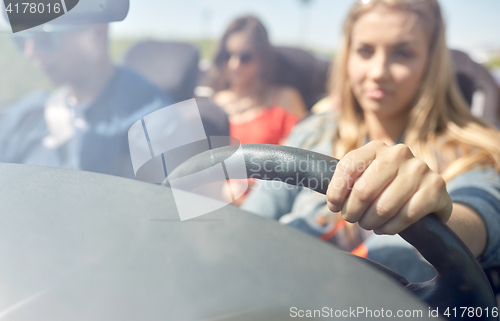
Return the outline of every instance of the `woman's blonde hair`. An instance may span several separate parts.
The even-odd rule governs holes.
[[[420,23],[429,37],[430,43],[427,66],[414,100],[409,120],[405,130],[404,142],[412,151],[415,156],[426,162],[431,169],[439,173],[448,181],[460,174],[469,170],[476,165],[491,166],[500,171],[500,133],[492,126],[473,116],[457,85],[452,67],[450,54],[445,42],[445,29],[440,7],[436,0],[413,1],[403,0],[373,0],[367,3],[355,2],[347,17],[343,29],[344,38],[336,58],[336,64],[330,80],[332,93],[338,96],[340,109],[339,129],[335,145],[334,157],[340,158],[350,151],[360,147],[364,144],[367,133],[362,111],[352,92],[348,78],[347,67],[353,27],[357,19],[377,5],[383,4],[390,7],[410,12],[413,16],[413,20]]]

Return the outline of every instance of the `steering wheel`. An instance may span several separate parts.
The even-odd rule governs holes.
[[[481,307],[483,311],[489,310],[488,315],[482,314],[481,320],[499,320],[492,316],[490,311],[497,306],[493,292],[483,271],[471,252],[456,234],[433,214],[430,214],[398,234],[417,249],[428,262],[432,264],[439,274],[433,279],[423,283],[409,283],[401,276],[394,272],[371,261],[365,260],[398,281],[415,294],[434,308],[439,308],[439,312],[443,313],[448,307],[450,312],[455,307],[459,312],[461,307]],[[255,145],[242,145],[239,152],[243,154],[247,173],[247,177],[230,177],[237,179],[253,178],[271,180],[280,180],[289,184],[307,187],[325,195],[329,183],[339,160],[325,155],[306,150],[284,146],[257,144]],[[239,170],[229,171],[241,165],[237,162],[242,158],[229,157],[236,152],[240,146],[227,146],[218,148],[196,155],[176,168],[167,178],[164,184],[168,184],[168,180],[195,173],[219,163],[223,162],[228,171],[238,174]],[[307,164],[308,171],[292,171],[300,164]],[[459,320],[462,313],[455,315]],[[327,166],[317,166],[326,162]],[[316,182],[314,186],[309,182]],[[468,317],[466,312],[463,317]],[[275,170],[280,167],[280,171]]]

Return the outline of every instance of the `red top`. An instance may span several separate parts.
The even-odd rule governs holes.
[[[274,106],[265,110],[258,116],[250,121],[236,124],[230,122],[230,136],[238,139],[241,144],[277,144],[281,143],[283,139],[287,137],[291,130],[298,121],[297,117],[282,108],[278,106]]]

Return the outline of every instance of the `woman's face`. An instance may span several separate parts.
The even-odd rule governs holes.
[[[226,43],[226,55],[227,53],[226,73],[231,84],[231,86],[240,87],[249,87],[257,80],[259,71],[259,64],[257,60],[257,55],[253,49],[251,40],[248,35],[242,32],[236,32],[229,36]]]
[[[389,8],[383,5],[377,5],[373,9],[359,17],[353,26],[351,47],[349,51],[348,62],[348,76],[353,93],[364,112],[374,112],[378,117],[387,118],[409,112],[410,106],[416,93],[426,67],[429,44],[429,40],[419,22],[411,23],[413,16],[408,12]]]

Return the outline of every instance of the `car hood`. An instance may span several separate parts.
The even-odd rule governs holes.
[[[275,320],[289,319],[291,308],[309,310],[326,308],[336,310],[364,308],[374,310],[423,310],[423,319],[428,318],[428,307],[397,283],[354,257],[297,230],[243,211],[230,205],[198,218],[180,222],[170,188],[122,178],[88,172],[15,164],[0,164],[0,262],[0,317],[9,320],[202,320],[250,319]],[[185,198],[196,200],[196,195],[185,194]]]

